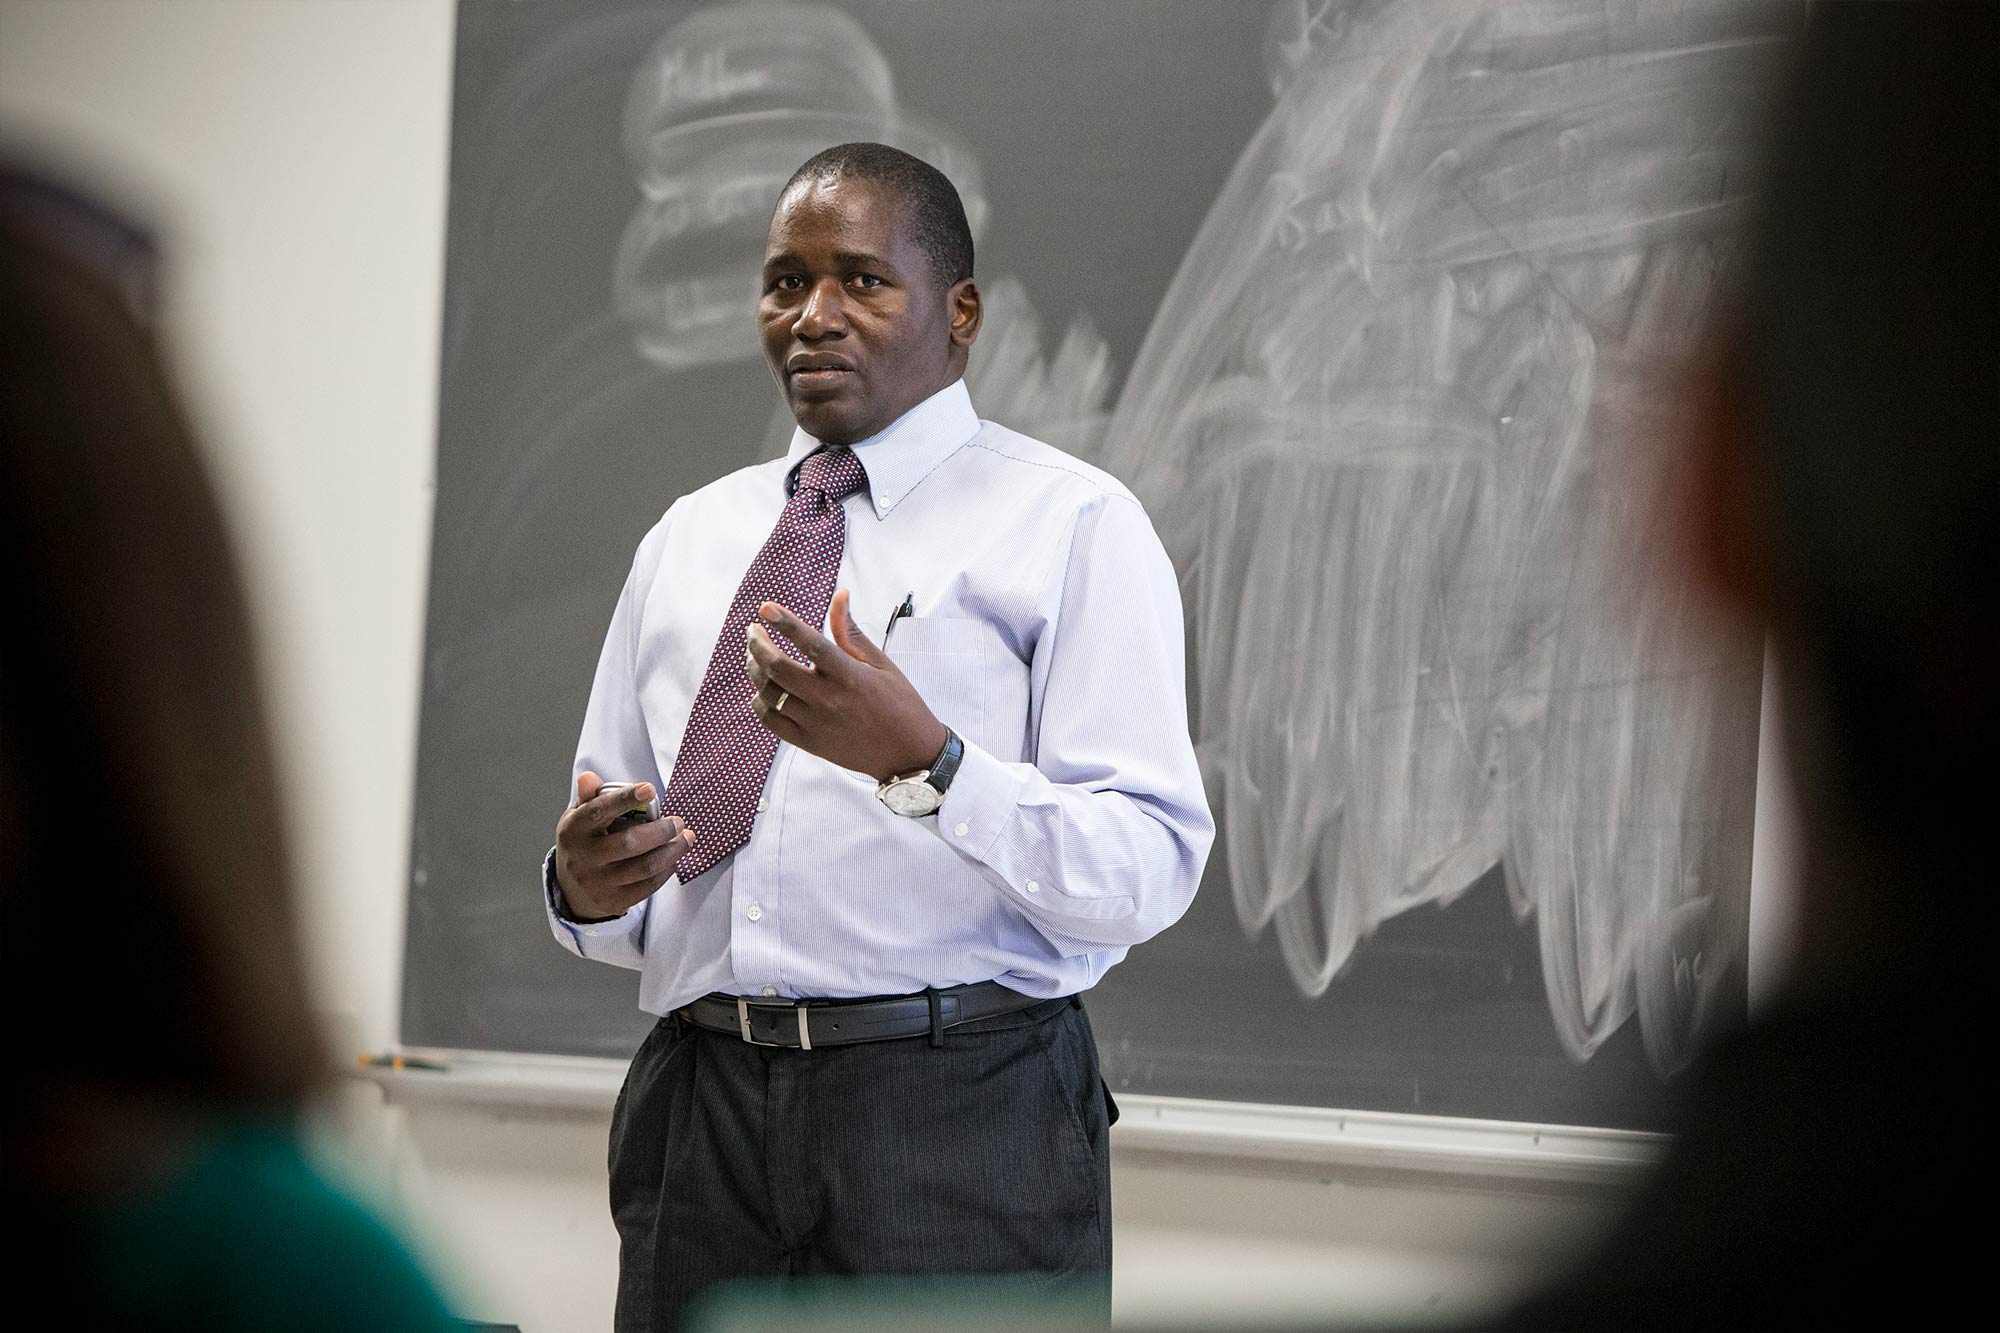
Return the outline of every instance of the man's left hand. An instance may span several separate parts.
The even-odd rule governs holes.
[[[762,623],[747,627],[746,669],[755,690],[753,708],[760,722],[778,738],[839,766],[874,777],[878,782],[926,768],[943,749],[949,733],[893,661],[864,636],[851,617],[849,591],[836,590],[829,611],[830,636],[806,625],[783,605],[767,601],[758,608]],[[773,641],[766,626],[797,646],[812,665],[794,661]]]

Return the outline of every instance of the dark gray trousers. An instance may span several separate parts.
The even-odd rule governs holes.
[[[1111,1102],[1100,1080],[1096,1047],[1079,997],[951,1028],[939,1046],[920,1038],[800,1051],[753,1046],[671,1016],[660,1020],[635,1056],[614,1113],[609,1161],[611,1207],[621,1244],[616,1330],[625,1333],[673,1329],[693,1297],[720,1280],[805,1275],[1045,1275],[1070,1298],[1081,1288],[1108,1307],[1111,1231],[1108,1134]]]

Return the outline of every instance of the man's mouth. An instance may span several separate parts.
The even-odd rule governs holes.
[[[795,388],[809,390],[830,388],[841,384],[845,377],[853,373],[853,369],[845,360],[831,355],[803,353],[789,358],[786,369],[789,381]]]

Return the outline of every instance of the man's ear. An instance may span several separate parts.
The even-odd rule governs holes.
[[[952,345],[957,348],[970,349],[977,336],[983,317],[982,299],[974,281],[968,278],[954,285],[947,294]]]
[[[1725,344],[1706,359],[1692,377],[1675,437],[1668,442],[1669,495],[1681,560],[1691,581],[1719,614],[1746,624],[1769,625],[1772,610],[1773,543],[1776,524],[1768,451],[1761,448],[1762,424],[1736,359]]]

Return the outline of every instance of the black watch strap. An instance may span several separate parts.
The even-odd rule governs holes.
[[[925,782],[941,794],[947,791],[963,758],[963,741],[955,731],[948,728],[947,740],[937,759],[931,765]]]

